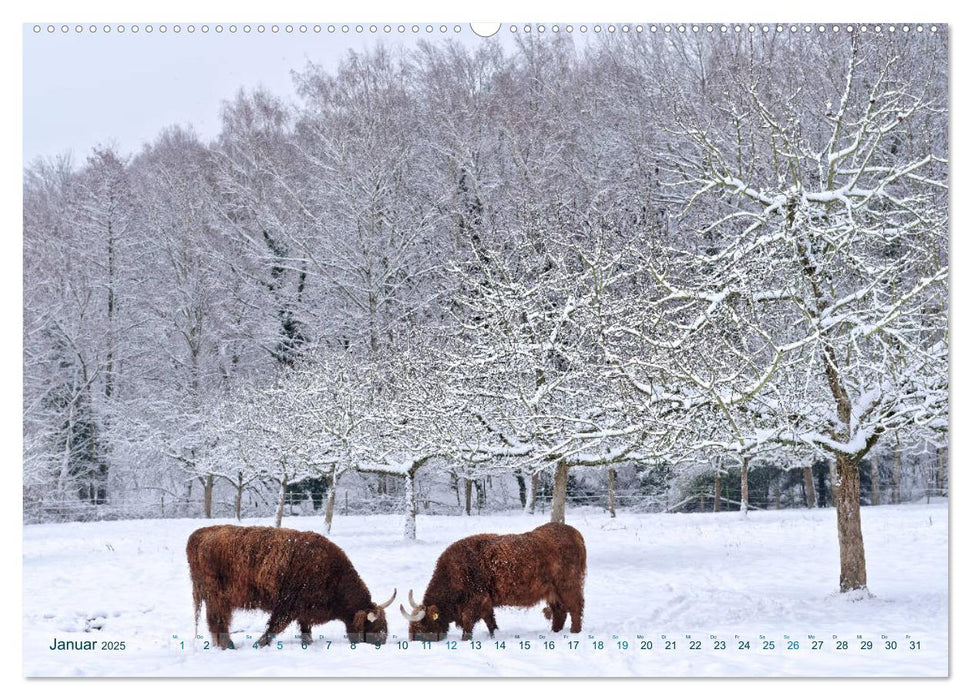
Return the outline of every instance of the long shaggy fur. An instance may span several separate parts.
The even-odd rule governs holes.
[[[485,621],[491,636],[497,628],[493,608],[502,606],[529,607],[546,600],[545,616],[552,621],[552,631],[557,632],[563,629],[567,613],[571,614],[571,633],[580,633],[584,603],[583,589],[586,570],[586,550],[582,535],[575,528],[562,524],[549,523],[524,534],[509,535],[481,534],[462,539],[447,547],[439,558],[419,609],[425,611],[424,619],[410,623],[409,632],[412,639],[439,639],[446,636],[450,622],[456,622],[463,630],[463,639],[470,639],[473,627],[480,618]]]
[[[194,610],[197,630],[201,604],[205,602],[208,627],[214,642],[223,648],[232,647],[228,632],[234,609],[260,609],[270,613],[267,629],[258,642],[264,646],[292,622],[297,620],[305,643],[311,641],[311,626],[338,619],[346,624],[349,640],[382,643],[386,640],[387,626],[384,611],[372,602],[370,593],[342,549],[320,534],[280,528],[219,525],[198,529],[189,536],[186,549],[192,583]],[[367,619],[369,612],[375,618],[373,622]]]

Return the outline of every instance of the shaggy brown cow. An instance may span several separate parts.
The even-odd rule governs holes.
[[[509,535],[481,534],[462,539],[447,547],[438,560],[420,606],[408,592],[413,611],[409,613],[400,605],[401,613],[410,621],[409,634],[412,640],[437,640],[445,637],[451,622],[456,622],[463,630],[463,640],[471,639],[473,627],[480,619],[484,620],[492,637],[497,628],[493,608],[503,606],[530,607],[545,599],[547,606],[543,613],[552,623],[552,632],[562,631],[568,612],[571,618],[571,633],[580,633],[584,601],[583,588],[586,569],[586,552],[583,538],[577,530],[567,525],[550,523],[523,534]]]
[[[234,647],[228,633],[234,609],[260,609],[271,613],[266,630],[258,641],[260,647],[269,644],[272,637],[280,633],[293,621],[298,622],[304,644],[312,642],[311,627],[337,619],[345,623],[349,640],[383,644],[387,637],[387,623],[384,610],[395,597],[380,605],[374,603],[367,588],[342,549],[320,534],[280,528],[219,525],[198,529],[189,536],[186,549],[192,583],[196,628],[197,632],[201,603],[205,601],[208,626],[214,642],[222,648]]]

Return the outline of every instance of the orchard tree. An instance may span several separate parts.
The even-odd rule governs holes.
[[[417,535],[418,504],[416,482],[420,470],[433,467],[444,468],[454,458],[455,430],[458,426],[453,398],[440,370],[439,358],[427,340],[415,337],[407,345],[401,342],[381,357],[372,356],[367,363],[367,371],[372,373],[373,399],[370,405],[366,431],[358,440],[367,452],[357,467],[362,471],[401,478],[404,483],[404,539],[413,541]]]
[[[290,370],[281,370],[268,382],[255,382],[241,386],[233,399],[239,406],[241,414],[237,450],[244,451],[247,456],[243,463],[255,465],[257,477],[278,483],[279,488],[275,521],[276,527],[281,527],[289,485],[310,477],[319,476],[331,467],[334,460],[322,435],[305,414],[292,412]]]
[[[286,406],[283,410],[295,421],[299,422],[312,440],[312,450],[316,450],[319,460],[325,456],[329,464],[325,472],[329,488],[325,514],[325,531],[329,533],[332,525],[338,480],[346,472],[367,464],[375,457],[369,438],[368,424],[378,419],[374,408],[384,381],[378,375],[367,353],[356,354],[352,351],[320,349],[309,356],[288,375],[285,393]]]
[[[597,328],[592,321],[592,271],[583,266],[573,247],[549,236],[544,243],[544,262],[538,273],[528,257],[515,256],[505,262],[495,255],[479,269],[487,275],[462,302],[463,306],[457,341],[460,353],[450,361],[453,385],[459,393],[472,399],[469,407],[485,438],[481,453],[490,458],[501,458],[512,467],[554,470],[551,520],[564,522],[569,469],[578,466],[605,466],[636,457],[645,441],[645,423],[633,421],[605,367],[596,338]]]
[[[694,123],[688,114],[671,132],[680,147],[670,155],[669,186],[685,194],[683,222],[699,227],[714,245],[696,252],[697,288],[708,288],[708,316],[738,300],[738,313],[746,315],[745,327],[765,346],[762,379],[748,391],[735,391],[725,382],[722,401],[740,404],[760,392],[760,409],[784,427],[784,439],[835,458],[841,592],[866,589],[867,580],[860,516],[860,462],[886,433],[917,422],[932,423],[947,411],[947,268],[946,150],[941,73],[931,59],[897,53],[898,45],[856,34],[815,44],[815,62],[785,61],[789,70],[802,72],[797,84],[817,86],[811,94],[790,92],[792,83],[773,75],[756,50],[713,106],[706,124]],[[837,61],[844,66],[835,80],[816,70]],[[929,53],[943,51],[941,39],[930,36],[924,42]],[[760,289],[752,289],[752,279],[765,280]]]

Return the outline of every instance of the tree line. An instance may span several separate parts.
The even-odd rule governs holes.
[[[98,146],[80,163],[67,156],[35,162],[24,173],[24,509],[68,503],[105,504],[119,493],[193,495],[210,515],[214,488],[233,488],[238,503],[253,484],[276,484],[278,521],[289,489],[308,478],[324,480],[330,527],[339,479],[348,472],[402,483],[406,537],[414,538],[421,474],[447,473],[469,485],[489,474],[513,474],[529,502],[540,477],[551,480],[551,519],[563,522],[571,472],[601,469],[610,488],[622,465],[671,480],[700,466],[716,475],[738,468],[741,507],[746,508],[749,471],[765,464],[806,472],[820,459],[831,465],[844,591],[866,587],[860,514],[860,467],[878,452],[924,464],[944,459],[948,422],[947,34],[757,33],[613,35],[581,42],[559,35],[521,36],[511,48],[489,41],[474,49],[446,40],[349,52],[335,69],[309,63],[293,74],[299,99],[292,105],[261,89],[245,89],[223,106],[220,134],[206,143],[188,127],[169,127],[132,157]]]

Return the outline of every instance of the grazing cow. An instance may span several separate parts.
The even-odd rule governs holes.
[[[411,640],[437,640],[445,637],[452,621],[463,629],[463,640],[471,639],[473,626],[481,619],[485,621],[491,637],[497,628],[493,608],[503,606],[530,607],[544,600],[548,603],[543,615],[552,620],[552,632],[562,631],[568,612],[571,618],[571,633],[580,633],[584,601],[583,588],[586,569],[586,552],[583,538],[577,530],[564,524],[550,523],[523,534],[506,535],[482,534],[464,538],[447,547],[439,558],[421,604],[417,604],[409,590],[409,601],[413,609],[410,614],[400,605],[401,612],[408,621]]]
[[[298,622],[303,643],[312,642],[311,627],[333,620],[344,622],[350,640],[383,644],[387,637],[387,623],[384,611],[392,602],[395,596],[383,604],[374,604],[367,588],[342,549],[320,534],[281,528],[219,525],[198,529],[189,536],[186,549],[192,583],[196,629],[198,625],[201,603],[205,601],[208,627],[214,642],[224,649],[234,647],[228,633],[233,609],[259,609],[271,613],[266,630],[257,642],[261,647],[269,644],[272,637],[280,633],[293,621]]]

